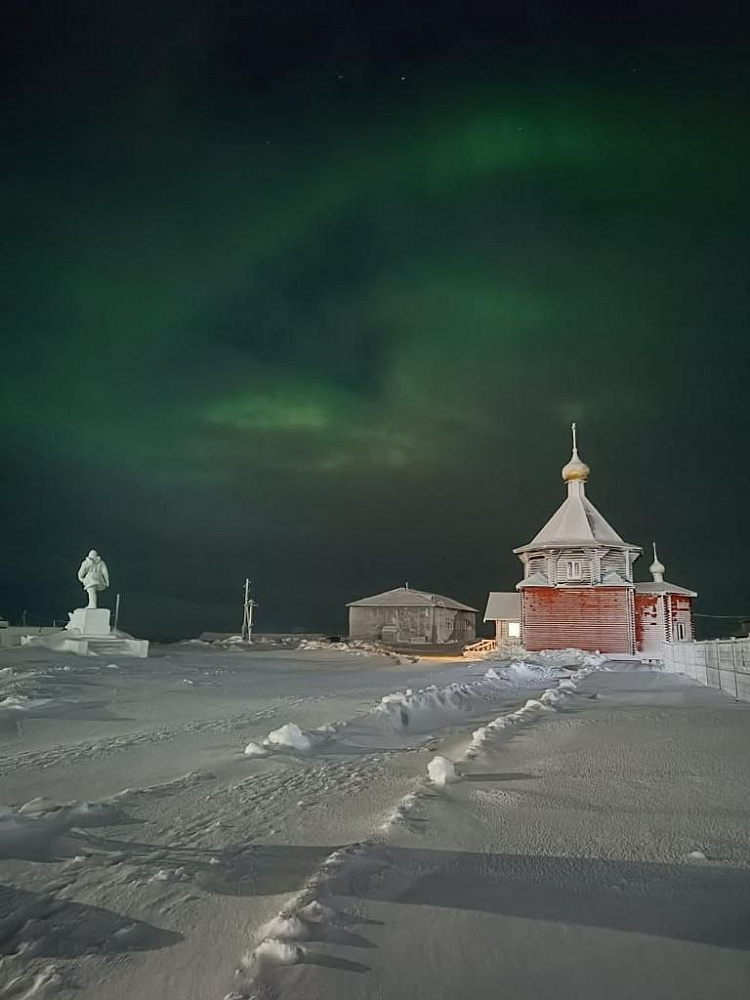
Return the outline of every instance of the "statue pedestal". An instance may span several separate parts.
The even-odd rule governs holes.
[[[82,608],[69,613],[69,623],[65,626],[66,630],[78,633],[83,636],[107,636],[111,634],[109,609],[103,608]]]
[[[148,640],[139,640],[121,631],[113,632],[110,623],[110,610],[105,608],[81,608],[69,613],[69,622],[63,630],[44,635],[29,637],[23,644],[44,646],[57,652],[68,652],[84,656],[104,656],[109,657],[124,656],[147,657],[149,644]]]

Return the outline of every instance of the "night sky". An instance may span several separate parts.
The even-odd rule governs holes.
[[[140,636],[165,637],[239,628],[244,576],[254,580],[259,630],[344,628],[346,602],[405,582],[483,607],[488,589],[511,590],[521,575],[512,547],[528,542],[564,498],[559,471],[570,453],[569,422],[578,420],[581,453],[592,469],[589,496],[626,540],[646,546],[655,538],[670,581],[699,590],[699,613],[750,615],[748,347],[750,182],[748,21],[741,2],[671,0],[455,0],[157,0],[12,0],[3,6],[0,61],[4,99],[0,419],[0,613],[59,619],[83,600],[74,574],[92,545],[109,561],[113,593],[123,592],[124,627]]]

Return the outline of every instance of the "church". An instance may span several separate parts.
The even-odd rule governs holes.
[[[530,542],[514,550],[523,564],[523,578],[516,588],[520,592],[522,644],[529,651],[572,648],[609,653],[658,655],[664,642],[680,642],[693,640],[692,603],[697,593],[664,581],[665,568],[654,551],[650,582],[635,583],[633,568],[643,549],[622,539],[587,497],[586,488],[591,469],[579,457],[574,423],[572,459],[561,470],[568,494],[559,508]]]

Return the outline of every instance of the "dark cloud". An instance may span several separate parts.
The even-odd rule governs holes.
[[[263,628],[340,628],[345,600],[409,580],[480,605],[488,587],[512,587],[519,571],[510,550],[534,534],[562,497],[557,471],[568,455],[567,422],[578,419],[595,501],[624,536],[643,545],[656,536],[671,578],[699,590],[705,611],[750,611],[750,590],[744,578],[747,327],[747,66],[737,47],[737,8],[713,4],[710,13],[669,3],[466,5],[348,5],[203,3],[130,4],[10,5],[4,67],[16,96],[6,127],[2,406],[5,479],[0,514],[7,533],[0,580],[1,610],[60,617],[76,602],[76,560],[93,544],[108,557],[133,629],[155,635],[235,627],[238,588],[247,573],[256,580]]]

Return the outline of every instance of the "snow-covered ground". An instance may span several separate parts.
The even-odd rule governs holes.
[[[160,649],[147,661],[86,660],[28,649],[4,651],[0,667],[0,988],[10,997],[161,1000],[405,998],[663,998],[746,997],[750,988],[750,768],[750,707],[677,677],[638,667],[564,655],[530,664],[491,662],[414,664],[326,649],[261,653],[193,645]]]

